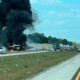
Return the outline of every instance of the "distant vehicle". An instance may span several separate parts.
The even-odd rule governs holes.
[[[8,51],[7,50],[4,46],[2,47],[0,47],[0,54],[4,54]]]
[[[47,50],[49,51],[56,51],[52,48],[50,49]]]
[[[15,45],[9,46],[9,51],[17,51],[26,50],[26,47],[24,46],[13,44]]]
[[[78,49],[76,50],[80,52],[80,48]]]

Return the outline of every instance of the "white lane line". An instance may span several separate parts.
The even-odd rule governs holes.
[[[4,54],[0,54],[0,57],[6,57],[10,56],[23,55],[36,53],[40,53],[47,52],[49,51],[39,51],[33,52],[29,52],[25,51],[27,52],[22,52],[18,53],[20,52],[16,53],[18,52],[14,53]]]

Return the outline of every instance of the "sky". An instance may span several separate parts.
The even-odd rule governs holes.
[[[37,17],[37,21],[35,23],[35,32],[43,33],[47,36],[51,35],[51,36],[59,38],[63,38],[64,40],[64,38],[69,40],[72,41],[76,42],[80,42],[80,0],[29,0],[31,1],[31,5],[32,7],[33,13],[36,13],[38,18]]]

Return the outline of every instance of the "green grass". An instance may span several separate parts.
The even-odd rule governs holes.
[[[38,53],[34,54],[29,54],[21,56],[16,56],[8,57],[0,58],[0,80],[23,80],[27,78],[31,77],[36,74],[43,71],[48,68],[52,66],[56,65],[61,62],[66,60],[78,54],[77,52],[71,51],[65,51],[63,52],[54,52],[42,53],[36,54]]]

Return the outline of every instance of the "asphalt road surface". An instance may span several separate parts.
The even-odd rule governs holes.
[[[80,54],[64,62],[59,65],[58,65],[51,69],[38,75],[31,79],[28,80],[71,80],[74,75],[80,66]]]

